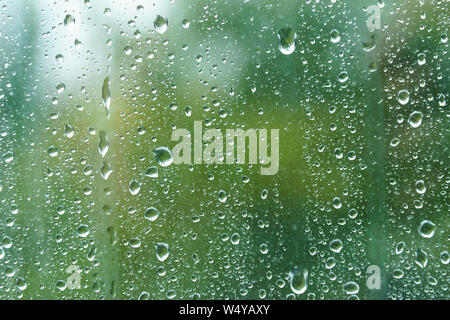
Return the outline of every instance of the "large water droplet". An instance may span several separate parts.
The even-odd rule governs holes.
[[[157,161],[160,166],[165,167],[169,166],[173,161],[172,153],[171,152],[168,148],[164,147],[159,147],[155,149],[154,148],[153,153]]]
[[[279,48],[280,52],[286,55],[288,55],[292,54],[295,50],[295,44],[297,36],[293,29],[289,27],[287,28],[282,29],[278,32]]]
[[[415,254],[415,262],[418,266],[422,268],[426,267],[428,260],[428,254],[424,251],[422,249],[418,249]]]
[[[156,243],[155,246],[157,259],[162,262],[166,260],[168,258],[169,254],[169,245],[166,243]]]
[[[145,210],[144,215],[145,219],[152,221],[154,221],[158,218],[159,214],[159,212],[156,208],[152,207],[149,208]]]
[[[435,232],[436,228],[436,226],[432,221],[428,220],[423,220],[420,225],[419,228],[419,233],[422,237],[427,238],[432,238]]]
[[[308,271],[305,269],[295,266],[289,273],[290,289],[296,294],[303,294],[307,289],[308,275]]]
[[[397,95],[397,99],[400,104],[405,105],[408,103],[410,99],[410,95],[408,90],[404,89],[402,90],[400,90]]]
[[[50,146],[48,149],[48,153],[50,157],[54,157],[58,156],[58,149],[54,146]]]
[[[220,202],[225,203],[227,201],[227,197],[228,197],[226,192],[222,190],[221,189],[218,193],[218,198]]]
[[[359,291],[359,285],[355,282],[351,281],[346,283],[343,285],[343,290],[348,294],[357,294]]]
[[[423,116],[422,112],[416,111],[415,111],[411,113],[409,119],[408,118],[408,123],[409,123],[411,127],[416,128],[420,126],[422,122]]]
[[[145,174],[147,177],[156,178],[158,177],[158,167],[154,166],[149,167],[146,171]]]
[[[339,239],[335,239],[331,241],[329,245],[330,250],[331,250],[336,253],[338,253],[342,250],[343,246],[343,244],[341,240]]]
[[[165,33],[168,27],[168,22],[167,18],[160,15],[157,15],[156,19],[154,21],[154,26],[157,32],[161,34]]]
[[[69,14],[65,16],[64,21],[64,26],[71,27],[75,24],[75,18],[71,15]]]
[[[129,190],[132,195],[135,195],[139,193],[141,185],[136,179],[132,179],[129,184]]]
[[[416,191],[416,192],[420,194],[424,194],[426,192],[426,188],[425,184],[423,180],[418,180],[415,185]]]
[[[77,232],[78,236],[85,238],[86,237],[89,235],[90,231],[89,227],[86,225],[83,224],[81,225],[77,228]]]

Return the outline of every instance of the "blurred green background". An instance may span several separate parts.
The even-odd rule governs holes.
[[[1,0],[0,23],[0,167],[0,299],[448,299],[449,278],[448,139],[449,60],[448,47],[449,7],[445,0],[403,1],[236,0],[212,1],[49,1]],[[174,128],[193,130],[194,120],[203,120],[203,128],[255,128],[280,129],[280,170],[275,176],[261,176],[259,165],[159,165],[151,151],[160,146],[172,148],[171,135]],[[288,56],[279,51],[278,32],[289,27],[297,34],[295,51]],[[381,272],[381,288],[373,291],[366,286],[368,266],[377,264]],[[296,295],[290,276],[300,270],[308,271],[306,291]],[[371,4],[380,7],[381,28],[370,32],[366,24]],[[160,262],[155,246],[158,242],[169,245],[169,257]],[[158,14],[168,19],[167,31],[160,33],[153,25]],[[72,288],[70,266],[79,268],[80,288]],[[153,221],[145,218],[146,209],[155,207],[160,215]],[[133,178],[140,184],[139,193],[129,192]],[[218,200],[220,189],[228,194],[225,203]],[[157,177],[148,173],[157,166]],[[104,110],[110,99],[110,115]]]

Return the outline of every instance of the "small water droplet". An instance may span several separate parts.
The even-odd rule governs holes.
[[[340,83],[344,83],[349,79],[348,72],[346,71],[342,71],[338,76],[338,80]]]
[[[5,152],[7,153],[3,154],[2,158],[5,163],[10,163],[14,158],[14,153],[12,152]]]
[[[339,43],[341,39],[339,31],[335,29],[333,29],[330,34],[330,41],[333,43]]]
[[[106,117],[109,118],[110,116],[110,105],[111,101],[110,84],[110,77],[108,76],[104,79],[102,87],[102,100],[105,107],[106,113]]]
[[[106,154],[109,148],[109,145],[108,138],[105,132],[100,130],[99,135],[98,149],[101,156],[102,157],[104,157]]]

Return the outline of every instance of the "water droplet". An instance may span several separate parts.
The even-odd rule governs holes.
[[[393,276],[395,279],[399,279],[403,278],[404,274],[404,272],[400,269],[394,269],[393,272]]]
[[[423,220],[420,225],[418,230],[420,235],[424,238],[432,238],[435,232],[436,228],[436,226],[432,221],[428,220]]]
[[[373,50],[376,46],[376,34],[373,34],[370,38],[370,40],[366,42],[363,42],[362,47],[364,51],[369,52]]]
[[[339,31],[335,29],[333,29],[330,34],[330,40],[332,43],[336,43],[340,42],[341,39]]]
[[[146,171],[145,174],[147,177],[156,178],[158,177],[158,167],[154,166],[149,167]]]
[[[415,185],[416,191],[416,192],[420,194],[424,194],[426,191],[426,186],[423,180],[418,180]]]
[[[65,84],[63,83],[61,83],[56,86],[57,93],[61,93],[64,92],[65,88]]]
[[[265,254],[264,255],[268,253],[268,248],[267,244],[263,243],[260,246],[260,250],[261,254]]]
[[[342,202],[340,198],[339,197],[335,197],[333,200],[333,207],[336,209],[340,209],[342,206]]]
[[[359,285],[355,282],[351,281],[346,283],[343,285],[343,290],[344,290],[346,294],[357,294],[359,291]]]
[[[75,18],[71,15],[69,14],[65,16],[64,21],[64,26],[71,27],[75,24]]]
[[[295,50],[296,42],[297,35],[296,34],[292,28],[288,27],[288,28],[281,29],[278,33],[279,47],[280,52],[283,54],[288,55],[292,54]]]
[[[448,252],[449,251],[445,251],[441,253],[440,258],[442,264],[449,264],[450,260],[450,256]]]
[[[428,260],[428,254],[424,251],[422,249],[418,249],[415,254],[415,262],[418,266],[422,268],[426,267]]]
[[[173,161],[172,153],[171,152],[168,148],[164,147],[159,147],[153,150],[154,157],[155,155],[156,160],[160,166],[165,167],[169,166]]]
[[[268,190],[267,189],[263,189],[261,193],[261,197],[263,200],[267,198],[268,194]]]
[[[227,201],[227,197],[228,197],[226,192],[222,190],[221,189],[218,193],[218,198],[220,202],[225,203]]]
[[[72,126],[68,124],[66,124],[65,127],[65,136],[68,138],[72,138],[74,134],[74,130]]]
[[[348,215],[351,219],[355,219],[358,215],[358,211],[355,209],[353,208],[348,211]]]
[[[58,149],[56,147],[52,146],[51,145],[48,149],[48,153],[50,157],[56,157],[58,154]]]
[[[150,221],[154,221],[158,218],[159,214],[159,212],[156,208],[152,207],[149,208],[145,210],[144,215],[145,219],[146,219]]]
[[[64,56],[61,54],[57,54],[55,57],[56,61],[59,62],[63,62],[64,60]]]
[[[165,33],[168,27],[168,22],[167,18],[160,15],[157,15],[156,19],[154,21],[154,26],[157,32],[161,34]]]
[[[19,277],[16,282],[17,286],[19,290],[23,291],[27,288],[27,284],[25,280],[23,278]]]
[[[338,76],[338,81],[341,83],[345,83],[349,78],[347,71],[345,71],[341,72]]]
[[[99,135],[98,149],[101,156],[102,157],[104,157],[105,156],[107,152],[109,147],[108,138],[105,132],[100,130]]]
[[[403,252],[406,245],[405,242],[402,241],[400,242],[396,245],[395,251],[397,255],[401,254]]]
[[[155,247],[156,251],[156,255],[158,260],[162,262],[166,260],[168,258],[169,254],[169,245],[166,243],[156,243]]]
[[[113,172],[111,164],[107,161],[103,161],[103,164],[101,168],[101,174],[104,180],[107,180],[112,172]]]
[[[77,232],[78,236],[85,238],[86,237],[89,235],[90,231],[89,227],[86,225],[83,224],[81,225],[77,228]]]
[[[134,248],[137,248],[141,246],[141,240],[138,238],[131,238],[130,241],[130,246]]]
[[[331,250],[336,253],[338,253],[342,250],[343,246],[343,244],[341,240],[339,239],[335,239],[331,241],[329,245],[330,250]]]
[[[296,294],[303,294],[307,289],[308,275],[308,271],[305,269],[300,268],[296,266],[289,273],[290,289]]]
[[[102,100],[105,107],[106,113],[106,117],[109,118],[110,116],[110,105],[111,101],[110,84],[110,77],[108,76],[104,79],[102,87]]]
[[[137,180],[133,178],[130,182],[129,185],[129,190],[132,195],[135,195],[139,193],[141,185]]]
[[[238,233],[234,233],[231,237],[231,243],[234,245],[238,245],[240,242],[240,235]]]
[[[420,65],[424,65],[426,62],[426,57],[424,53],[420,53],[418,56],[418,64]]]
[[[183,19],[182,23],[182,27],[186,29],[189,28],[190,24],[190,21],[187,19]]]
[[[12,152],[5,152],[7,153],[3,154],[2,158],[5,163],[10,163],[14,158],[14,153]]]
[[[422,123],[423,116],[422,112],[416,111],[415,111],[411,113],[409,119],[408,118],[408,123],[409,123],[411,127],[415,128],[419,127]]]
[[[139,295],[138,300],[149,300],[150,298],[150,294],[148,292],[144,291]]]
[[[397,95],[397,99],[400,104],[405,105],[408,103],[410,99],[410,95],[408,90],[404,89],[402,90],[400,90]]]

